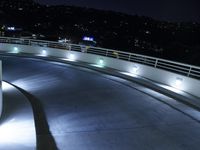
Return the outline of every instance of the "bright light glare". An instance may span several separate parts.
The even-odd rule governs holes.
[[[48,55],[47,54],[46,50],[42,50],[42,55],[44,56]]]
[[[37,54],[35,55],[38,56],[43,56],[43,57],[47,56],[47,51],[46,50],[42,50]]]
[[[104,66],[96,64],[90,64],[91,66],[99,68],[104,68]]]
[[[2,87],[3,91],[8,91],[13,89],[13,87],[9,84],[8,83],[3,81],[2,83]]]
[[[122,74],[133,77],[140,77],[137,75],[132,73],[124,72],[119,72]]]
[[[7,27],[7,30],[11,31],[15,31],[15,27]]]
[[[104,60],[101,58],[99,61],[99,65],[104,65]]]
[[[95,64],[91,64],[91,66],[92,66],[100,68],[104,68],[104,62],[103,58],[100,58],[98,62]]]
[[[73,54],[69,54],[68,57],[69,60],[71,61],[75,61],[75,55]]]
[[[158,85],[166,89],[179,94],[183,94],[183,91],[180,90],[174,87],[169,86],[165,85]]]
[[[84,36],[83,39],[85,41],[94,41],[94,38],[92,37],[88,37]]]
[[[13,53],[19,53],[19,49],[16,47],[14,47]]]
[[[176,88],[181,88],[183,80],[182,78],[176,78],[175,85]]]
[[[57,77],[51,75],[51,74],[46,73],[42,73],[40,74],[35,75],[31,76],[27,76],[29,77],[19,79],[12,82],[14,85],[18,85],[16,86],[23,88],[21,89],[25,89],[29,91],[39,91],[43,89],[47,89],[58,84],[59,81]]]
[[[10,121],[6,122],[1,125],[0,126],[0,143],[1,145],[5,144],[9,144],[9,145],[13,144],[22,145],[29,147],[35,147],[36,145],[36,141],[35,130],[33,121],[29,120],[20,120],[11,119]]]
[[[134,65],[131,70],[131,73],[136,74],[138,73],[139,67],[135,65]]]

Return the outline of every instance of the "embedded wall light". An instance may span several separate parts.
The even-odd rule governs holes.
[[[131,70],[131,73],[136,74],[138,73],[139,67],[135,65],[134,65]]]
[[[47,51],[46,50],[42,50],[42,55],[45,56],[47,55]]]
[[[99,65],[102,65],[100,66],[104,65],[104,61],[101,57],[100,59],[99,61]]]
[[[181,88],[183,81],[183,79],[181,78],[176,78],[175,85],[176,88]]]
[[[19,51],[18,47],[14,47],[13,49],[13,53],[19,53]]]
[[[68,55],[68,59],[71,61],[75,61],[75,55],[71,53]]]
[[[91,66],[97,67],[100,68],[104,68],[105,63],[103,58],[101,58],[97,60],[95,64],[91,64]]]

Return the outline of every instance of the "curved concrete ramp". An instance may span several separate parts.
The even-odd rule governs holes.
[[[49,150],[53,149],[68,150],[156,150],[199,150],[200,142],[200,123],[190,116],[167,104],[162,102],[164,96],[154,91],[153,95],[144,93],[141,86],[139,91],[138,86],[134,82],[132,86],[123,85],[119,78],[113,79],[109,78],[105,75],[91,70],[66,64],[43,61],[35,59],[29,59],[13,57],[3,57],[3,66],[4,70],[3,79],[8,81],[24,90],[33,96],[40,103],[49,126],[50,134],[45,133],[38,135],[42,140],[47,141],[53,137],[56,147],[53,148],[48,145],[42,145]],[[183,105],[174,100],[173,104],[188,110],[188,106]],[[197,111],[195,115],[200,115]],[[173,99],[168,98],[172,101]]]

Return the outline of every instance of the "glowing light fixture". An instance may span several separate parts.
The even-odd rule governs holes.
[[[99,61],[99,65],[102,65],[100,66],[104,65],[104,60],[101,58]]]
[[[13,49],[13,53],[19,53],[19,51],[18,47],[14,47]]]
[[[138,73],[139,67],[135,65],[134,65],[131,70],[131,73],[136,74]]]
[[[47,56],[47,51],[46,50],[42,50],[42,56]]]
[[[137,77],[138,79],[139,76],[135,74],[127,72],[119,72],[122,74],[133,77]]]
[[[101,58],[95,63],[97,64],[89,64],[92,66],[100,68],[104,68],[104,64],[105,66],[103,58]]]
[[[183,79],[181,78],[176,78],[175,85],[176,88],[181,88],[183,81]]]
[[[71,61],[75,61],[75,55],[71,53],[68,55],[68,59]]]

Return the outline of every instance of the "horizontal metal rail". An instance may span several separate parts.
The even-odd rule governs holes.
[[[193,78],[200,79],[200,67],[195,66],[181,63],[167,60],[154,57],[147,56],[138,54],[125,52],[116,50],[88,46],[75,44],[67,43],[61,43],[57,42],[40,40],[28,39],[17,38],[5,37],[0,37],[0,43],[17,44],[23,45],[38,46],[42,47],[55,48],[59,49],[76,51],[86,53],[99,55],[113,58],[142,64],[161,69],[169,71],[183,75]]]

